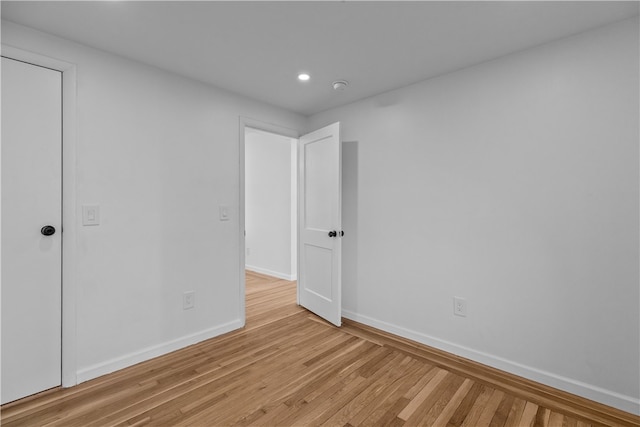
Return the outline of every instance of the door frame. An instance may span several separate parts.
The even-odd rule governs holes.
[[[77,359],[76,298],[77,282],[76,276],[77,256],[77,220],[79,216],[77,211],[76,188],[77,105],[76,94],[77,71],[75,64],[63,61],[2,43],[1,48],[1,56],[62,72],[62,228],[62,273],[61,278],[62,306],[61,349],[62,353],[61,380],[62,387],[70,387],[77,384]]]
[[[245,134],[246,128],[251,128],[279,135],[290,138],[298,139],[301,133],[297,130],[247,117],[240,116],[239,121],[239,224],[239,252],[240,256],[239,265],[240,287],[240,304],[239,315],[241,323],[241,328],[245,326],[246,320],[245,285],[246,287],[245,272],[246,255],[245,234]]]

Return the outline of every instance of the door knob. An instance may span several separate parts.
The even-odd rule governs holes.
[[[41,228],[41,234],[45,236],[50,236],[56,233],[56,228],[50,225],[46,225]]]
[[[337,233],[334,229],[332,232],[331,230],[328,234],[329,237],[336,237],[337,235]]]

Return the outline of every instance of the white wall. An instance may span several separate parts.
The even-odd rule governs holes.
[[[296,241],[295,235],[292,231],[292,197],[295,192],[295,182],[292,182],[292,143],[290,138],[249,128],[245,134],[245,192],[246,266],[248,270],[270,275],[288,280],[296,280],[294,266],[296,246],[291,243]]]
[[[220,90],[135,62],[2,21],[2,43],[77,64],[77,210],[84,204],[99,204],[101,209],[101,225],[93,228],[68,223],[65,227],[77,226],[77,374],[81,381],[241,326],[239,219],[239,117],[244,116],[300,130],[306,122],[303,117]],[[191,290],[196,291],[195,310],[182,310],[182,293]],[[230,206],[230,221],[219,221],[218,205]]]
[[[344,316],[636,413],[639,409],[640,385],[639,232],[639,113],[638,20],[634,19],[561,40],[312,116],[308,130],[341,120],[344,140],[358,140],[357,201],[357,250],[345,251],[345,264],[358,266],[343,294]],[[468,317],[453,316],[453,296],[467,298]]]

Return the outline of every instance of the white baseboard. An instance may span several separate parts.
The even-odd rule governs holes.
[[[245,265],[245,269],[254,272],[274,277],[282,279],[289,281],[294,281],[298,278],[294,275],[282,273],[271,270],[265,268],[248,265]]]
[[[576,395],[640,416],[640,400],[592,385],[528,366],[440,339],[347,310],[342,310],[342,316],[346,318],[404,338],[409,339],[434,348],[481,363],[488,366]]]
[[[109,360],[78,370],[77,375],[77,382],[81,383],[98,377],[133,365],[148,360],[220,335],[241,328],[243,325],[241,320],[236,320],[231,322],[170,341],[143,349],[120,357]]]

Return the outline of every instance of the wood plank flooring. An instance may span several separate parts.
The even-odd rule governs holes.
[[[299,426],[316,425],[339,426],[505,426],[564,426],[639,425],[635,416],[608,417],[597,412],[591,419],[581,407],[573,411],[570,404],[537,397],[528,389],[521,390],[499,381],[494,384],[480,373],[468,375],[457,365],[439,359],[440,355],[416,344],[392,337],[351,322],[339,330],[296,305],[296,284],[248,272],[247,277],[247,323],[245,328],[67,389],[56,389],[3,406],[1,410],[1,426],[228,426]]]

